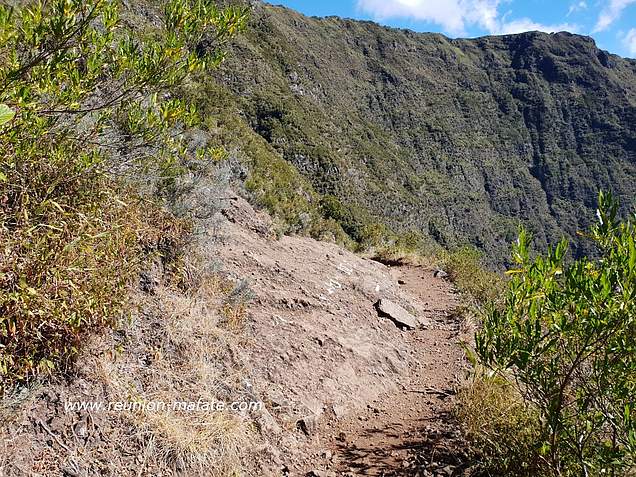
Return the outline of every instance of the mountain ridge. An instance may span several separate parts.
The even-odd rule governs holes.
[[[332,20],[372,25],[379,28],[418,35],[426,35],[439,36],[449,41],[469,41],[492,38],[515,37],[528,34],[549,35],[559,35],[564,34],[580,38],[591,43],[602,52],[609,56],[615,56],[622,59],[630,61],[636,61],[636,58],[632,58],[628,57],[602,49],[596,44],[596,40],[591,36],[566,30],[553,31],[549,32],[540,30],[531,30],[515,33],[494,33],[475,36],[461,36],[453,37],[440,32],[428,31],[420,31],[406,27],[398,27],[384,24],[374,20],[335,15],[314,15],[306,14],[287,6],[261,0],[255,0],[253,4],[258,4],[278,9],[285,10],[293,14],[298,14],[310,19],[319,20]]]
[[[574,242],[574,254],[592,253],[576,235],[593,220],[598,189],[612,190],[623,201],[623,213],[630,209],[636,188],[636,62],[598,49],[593,39],[565,32],[549,34],[537,32],[470,39],[449,39],[440,34],[389,28],[366,21],[306,17],[289,9],[256,3],[249,33],[237,43],[217,81],[231,92],[241,113],[253,131],[308,180],[319,195],[333,197],[352,212],[342,215],[321,209],[324,216],[337,220],[356,241],[364,241],[365,216],[400,232],[420,231],[449,249],[469,243],[484,251],[493,263],[501,264],[520,224],[533,231],[539,250],[565,237]],[[346,223],[352,215],[359,227]]]

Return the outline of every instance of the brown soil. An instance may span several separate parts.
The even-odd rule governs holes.
[[[297,237],[284,237],[279,240],[265,239],[260,231],[268,230],[266,217],[253,214],[245,203],[238,201],[230,211],[225,243],[218,251],[229,274],[238,278],[246,276],[255,295],[250,311],[249,324],[254,341],[248,360],[254,376],[254,386],[271,405],[270,412],[283,429],[296,430],[292,433],[274,429],[273,454],[264,459],[264,469],[273,475],[303,475],[310,471],[322,475],[458,475],[461,470],[461,443],[458,430],[450,415],[455,389],[467,371],[464,355],[459,343],[469,337],[461,318],[455,312],[461,301],[451,282],[435,277],[432,268],[407,265],[388,266],[347,252],[334,245]],[[412,331],[402,331],[390,320],[379,317],[373,305],[380,298],[389,298],[414,313],[426,326]]]
[[[410,475],[437,476],[461,475],[463,468],[462,445],[457,426],[450,415],[455,391],[467,368],[459,342],[469,336],[456,309],[461,302],[451,282],[435,277],[431,268],[397,264],[390,266],[356,255],[332,244],[301,237],[273,237],[271,220],[238,197],[215,223],[215,236],[200,245],[201,267],[216,269],[235,285],[230,304],[248,303],[247,314],[237,313],[231,327],[225,325],[219,297],[202,289],[184,294],[160,284],[142,298],[142,312],[132,323],[87,345],[73,377],[23,390],[14,402],[0,402],[0,477],[29,475],[38,476],[229,475],[236,450],[242,449],[245,475],[262,476]],[[225,468],[215,452],[216,443],[198,439],[196,430],[219,424],[211,415],[138,416],[97,411],[88,413],[65,412],[64,403],[70,400],[125,400],[131,392],[145,399],[156,397],[195,399],[209,395],[221,400],[256,399],[265,402],[265,410],[230,417],[234,434],[223,438]],[[393,321],[379,316],[374,306],[378,299],[387,299],[412,312],[424,326],[404,332]]]
[[[404,337],[418,354],[417,365],[397,391],[385,393],[358,414],[329,424],[329,433],[320,439],[321,444],[331,451],[331,457],[324,467],[336,469],[337,473],[377,476],[396,475],[458,475],[462,467],[461,438],[452,417],[452,404],[457,385],[461,382],[465,368],[463,353],[458,344],[462,336],[462,324],[452,312],[457,304],[457,298],[448,282],[434,278],[430,270],[409,266],[401,266],[390,273],[404,282],[403,289],[421,303],[428,304],[433,324],[427,329],[415,331]]]

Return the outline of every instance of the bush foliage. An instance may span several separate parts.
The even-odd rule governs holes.
[[[170,89],[184,81],[194,71],[219,64],[223,58],[223,45],[244,26],[247,10],[235,7],[218,8],[209,0],[167,0],[159,3],[161,23],[144,33],[124,22],[125,2],[98,0],[56,0],[49,2],[21,2],[18,6],[0,5],[0,259],[0,391],[18,381],[24,381],[70,363],[83,336],[111,322],[125,303],[126,288],[150,242],[175,243],[187,227],[171,220],[156,207],[138,198],[106,171],[149,167],[163,171],[184,151],[178,132],[197,121],[196,109],[171,95]],[[145,153],[118,158],[117,152],[125,147],[127,151],[138,149]]]
[[[622,222],[617,219],[617,204],[609,194],[599,194],[598,222],[587,236],[594,242],[598,250],[597,258],[583,258],[570,263],[565,262],[567,244],[563,240],[546,255],[532,259],[528,248],[529,238],[525,232],[521,233],[513,252],[516,268],[510,271],[511,278],[503,306],[491,308],[484,316],[483,327],[476,335],[476,353],[484,365],[513,382],[530,407],[537,411],[540,434],[534,446],[537,466],[547,475],[619,475],[635,465],[636,449],[636,216]]]
[[[449,252],[441,253],[441,261],[443,265],[448,272],[451,279],[455,284],[459,290],[473,298],[478,303],[485,303],[498,300],[504,288],[505,283],[500,274],[490,271],[484,264],[482,260],[484,254],[473,247],[465,246]]]

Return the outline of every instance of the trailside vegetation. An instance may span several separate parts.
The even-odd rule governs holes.
[[[127,286],[134,277],[145,252],[159,244],[177,244],[189,226],[173,219],[149,198],[140,198],[121,178],[133,170],[151,171],[159,181],[173,173],[179,157],[186,153],[180,132],[199,121],[195,106],[171,94],[172,88],[183,83],[192,73],[221,64],[225,44],[245,27],[247,8],[231,6],[221,8],[210,0],[164,0],[155,6],[157,21],[143,31],[132,21],[125,2],[100,0],[52,0],[0,5],[0,390],[70,365],[84,336],[112,323],[126,304]]]
[[[504,380],[519,399],[507,409],[525,417],[507,421],[525,423],[516,435],[532,436],[532,440],[507,449],[524,454],[523,465],[506,455],[489,461],[507,474],[574,476],[603,475],[623,475],[636,464],[636,215],[620,222],[617,215],[618,205],[610,194],[600,193],[597,222],[585,236],[595,244],[597,255],[572,261],[566,259],[567,243],[562,241],[544,256],[531,257],[528,233],[522,232],[513,250],[514,268],[508,272],[511,276],[503,304],[491,306],[483,316],[483,325],[476,335],[476,356],[483,367],[500,382]],[[493,446],[503,449],[502,433],[490,424],[502,421],[499,417],[489,420],[486,416],[481,429],[473,428],[473,436],[482,443],[485,454],[492,456]],[[496,466],[516,461],[514,468]],[[509,436],[516,429],[508,429]]]

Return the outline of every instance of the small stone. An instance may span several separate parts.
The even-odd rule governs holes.
[[[299,419],[296,423],[296,427],[308,436],[312,435],[315,432],[317,424],[317,420],[316,416],[312,415],[313,416],[309,416]]]
[[[327,477],[327,472],[325,471],[320,470],[316,469],[313,469],[306,474],[307,477]]]
[[[182,457],[178,455],[175,461],[175,469],[177,472],[181,472],[185,471],[186,467],[185,463]]]
[[[343,405],[333,404],[332,407],[334,414],[337,419],[341,419],[345,416],[347,412],[347,408]]]
[[[447,464],[442,470],[446,475],[451,476],[453,475],[455,468],[454,466],[448,465]]]
[[[448,273],[443,270],[439,269],[436,269],[433,274],[434,277],[437,278],[446,278],[448,277]]]
[[[277,435],[281,434],[282,430],[281,428],[269,411],[263,407],[261,410],[255,413],[254,418],[263,433]]]
[[[88,428],[87,423],[85,419],[81,420],[75,424],[74,429],[75,435],[80,438],[84,438],[87,436],[88,432]]]

